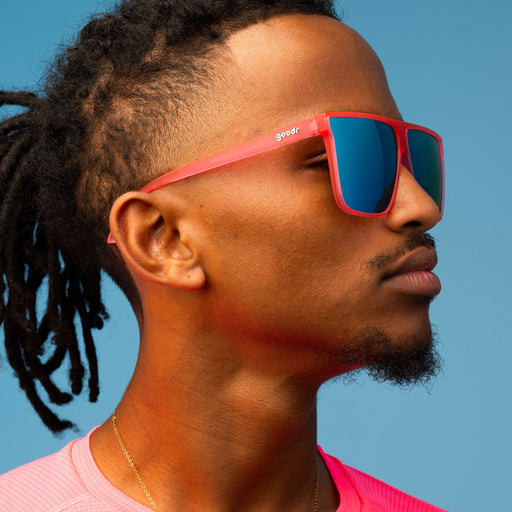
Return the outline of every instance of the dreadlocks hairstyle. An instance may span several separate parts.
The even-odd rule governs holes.
[[[235,31],[273,16],[290,13],[315,14],[336,17],[330,0],[133,0],[120,2],[111,13],[93,19],[82,29],[76,42],[61,53],[48,75],[41,93],[0,91],[0,105],[17,105],[25,108],[24,112],[0,122],[0,322],[3,326],[7,358],[30,402],[48,429],[57,432],[73,426],[70,421],[60,419],[45,403],[66,404],[82,391],[84,381],[88,379],[89,401],[96,401],[99,392],[97,358],[91,331],[102,327],[107,315],[100,293],[101,271],[107,272],[127,296],[136,312],[141,314],[138,293],[115,247],[107,244],[109,210],[115,198],[127,191],[140,188],[145,182],[163,172],[157,166],[162,148],[171,153],[179,150],[179,143],[171,138],[180,125],[183,112],[191,109],[194,98],[207,88],[212,66],[211,54]],[[69,391],[62,390],[56,383],[54,372],[64,364],[69,366]]]

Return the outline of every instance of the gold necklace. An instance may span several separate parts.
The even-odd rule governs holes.
[[[313,512],[317,512],[318,505],[319,491],[319,465],[317,460],[316,469],[316,475],[314,493],[313,508]]]
[[[155,512],[158,512],[156,505],[149,491],[143,481],[122,439],[117,426],[117,418],[116,414],[119,403],[115,408],[111,418],[112,419],[113,429],[117,437],[123,452],[129,464],[133,470],[151,506]]]
[[[119,403],[115,408],[111,418],[114,432],[119,442],[123,452],[130,466],[134,472],[151,506],[155,512],[158,512],[157,507],[149,491],[143,481],[123,441],[117,426],[117,418],[116,414]],[[314,492],[313,512],[317,512],[319,492],[319,466],[317,462],[317,467]]]

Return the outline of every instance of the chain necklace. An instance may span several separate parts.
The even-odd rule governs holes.
[[[119,403],[115,408],[111,418],[114,432],[118,440],[122,450],[130,466],[134,472],[145,494],[148,501],[155,512],[158,512],[157,507],[148,489],[144,483],[123,441],[117,426],[117,418],[116,414]],[[317,512],[319,492],[319,466],[317,462],[317,467],[315,483],[313,505],[313,512]]]
[[[129,464],[133,470],[151,506],[155,512],[158,512],[156,505],[149,491],[143,481],[122,439],[118,429],[116,420],[117,420],[116,412],[117,412],[118,405],[117,405],[111,417],[113,426],[113,430],[117,437],[123,452]]]
[[[316,475],[314,493],[313,508],[313,512],[317,512],[318,505],[319,491],[319,465],[317,461],[316,468]]]

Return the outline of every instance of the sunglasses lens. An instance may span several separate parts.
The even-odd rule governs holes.
[[[331,117],[330,126],[333,137],[337,162],[339,183],[343,199],[348,207],[358,212],[363,213],[377,214],[385,211],[389,204],[393,195],[396,180],[397,164],[397,146],[393,130],[390,126],[382,122],[370,119],[349,117]]]
[[[419,185],[429,194],[436,203],[440,211],[442,211],[443,193],[442,164],[442,160],[439,145],[436,139],[429,134],[425,132],[417,130],[408,130],[407,135],[409,150],[414,176]]]

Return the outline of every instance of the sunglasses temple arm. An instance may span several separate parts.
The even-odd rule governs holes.
[[[314,136],[319,135],[318,125],[315,118],[311,118],[287,127],[277,132],[269,133],[206,157],[169,172],[159,177],[145,185],[140,191],[145,192],[150,192],[170,183],[215,169],[273,149],[306,139]]]
[[[140,189],[141,192],[148,193],[169,184],[239,161],[246,158],[312,137],[320,135],[317,118],[313,117],[294,124],[278,131],[269,133],[242,143],[191,163],[166,173],[153,180]],[[110,232],[107,241],[111,245],[116,241]]]

